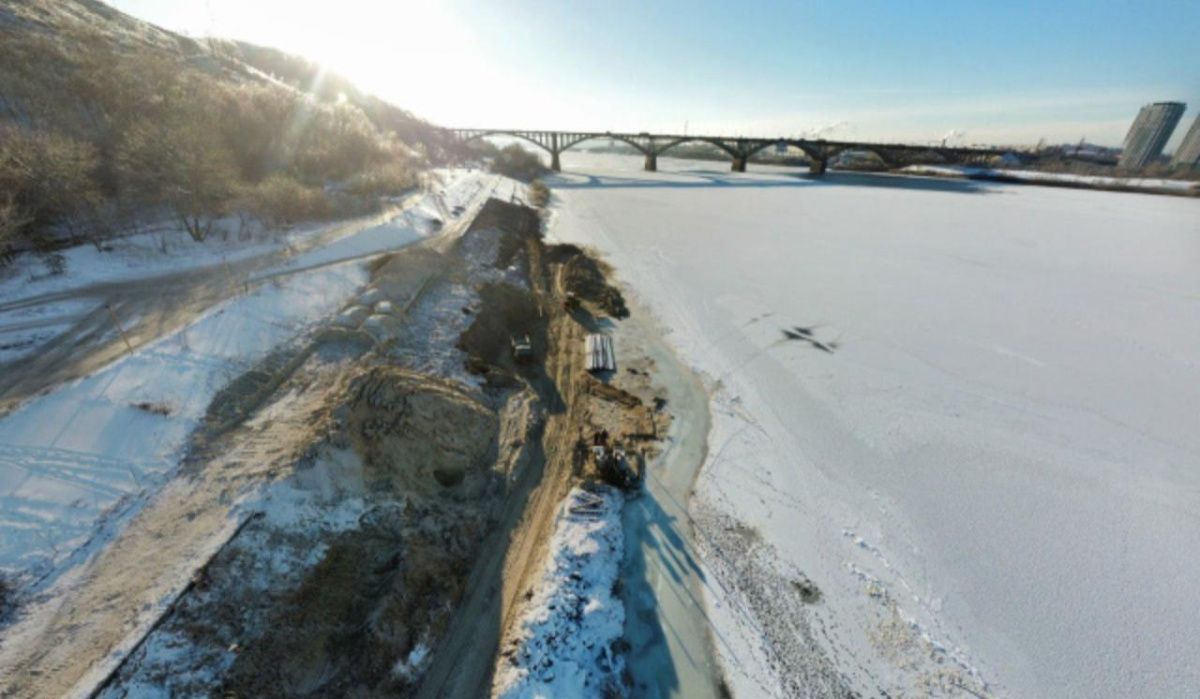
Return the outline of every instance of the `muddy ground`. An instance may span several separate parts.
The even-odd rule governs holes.
[[[555,509],[572,485],[594,476],[582,445],[603,428],[638,454],[651,453],[668,420],[644,370],[596,378],[583,372],[583,337],[627,313],[618,291],[606,282],[604,268],[575,247],[544,245],[536,211],[491,199],[462,237],[407,249],[372,262],[372,283],[355,302],[305,343],[280,350],[221,393],[194,441],[187,464],[190,486],[146,511],[113,550],[126,553],[139,571],[153,568],[156,532],[144,526],[174,517],[175,538],[216,542],[187,550],[195,573],[164,611],[143,615],[147,628],[102,682],[102,696],[134,696],[154,689],[175,695],[274,696],[486,696],[497,654],[546,547]],[[513,361],[511,336],[529,335],[536,358],[527,364]],[[568,290],[581,302],[575,307],[564,304]]]

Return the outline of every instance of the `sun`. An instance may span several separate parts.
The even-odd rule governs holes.
[[[299,3],[284,10],[290,20],[281,27],[278,42],[353,81],[358,87],[436,121],[463,122],[479,105],[499,77],[485,63],[465,22],[459,21],[448,7],[438,3],[416,2],[382,3],[350,0],[316,8]]]

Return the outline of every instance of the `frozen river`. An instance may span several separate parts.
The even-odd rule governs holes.
[[[850,682],[866,693],[911,693],[947,680],[1008,697],[1195,696],[1200,686],[1200,350],[1200,200],[915,178],[834,175],[817,182],[777,169],[732,175],[725,164],[660,160],[660,173],[644,173],[637,158],[567,153],[551,235],[597,246],[671,332],[669,339],[708,382],[714,410],[707,461],[697,486],[693,510],[734,516],[777,552],[780,570],[802,570],[824,593],[810,612],[818,643]],[[708,585],[716,645],[730,683],[745,697],[768,693],[777,685],[762,638],[769,623],[722,585]]]

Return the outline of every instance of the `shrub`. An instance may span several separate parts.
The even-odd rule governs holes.
[[[342,180],[384,161],[388,154],[385,144],[363,112],[353,105],[322,105],[306,98],[303,105],[304,113],[296,115],[289,135],[294,155],[292,167],[302,178],[312,180],[327,179]]]
[[[0,191],[0,255],[2,255],[16,243],[21,232],[30,219],[22,213],[15,203],[11,194]]]
[[[537,154],[529,152],[517,144],[512,144],[495,152],[492,158],[491,170],[496,173],[524,181],[529,181],[549,171],[543,164]]]
[[[529,194],[531,202],[535,207],[544,207],[549,203],[550,195],[550,190],[541,179],[534,179],[529,186]]]
[[[205,93],[201,82],[186,90],[181,85],[165,94],[154,118],[142,119],[131,125],[118,147],[116,165],[124,195],[145,206],[168,206],[195,241],[203,241],[210,232],[213,220],[224,213],[236,183],[236,169],[232,152],[221,136],[216,114],[203,106]]]
[[[257,182],[290,164],[291,152],[287,146],[289,133],[294,129],[294,119],[302,113],[302,96],[273,85],[245,84],[222,95],[222,121],[225,138],[233,153],[241,177],[248,182]]]
[[[63,223],[70,224],[79,216],[92,210],[98,202],[99,196],[93,176],[97,161],[95,148],[58,133],[28,130],[7,126],[0,128],[0,190],[7,199],[2,204],[9,209],[6,217],[13,233],[23,228],[25,223],[43,227]],[[18,218],[17,210],[24,214]]]
[[[215,218],[226,214],[237,192],[246,193],[254,211],[275,223],[361,211],[370,201],[413,185],[416,153],[394,139],[444,136],[401,110],[354,92],[345,103],[338,96],[349,88],[325,89],[308,80],[295,81],[296,89],[246,76],[242,64],[231,65],[222,55],[204,56],[198,44],[181,51],[149,43],[117,41],[100,29],[83,24],[64,24],[43,32],[6,32],[0,46],[0,179],[0,249],[53,248],[59,227],[87,224],[83,230],[98,246],[109,231],[103,222],[112,216],[136,216],[145,211],[170,211],[197,241],[207,238]],[[331,198],[296,182],[345,182],[349,196]],[[251,47],[235,46],[259,56]]]
[[[334,212],[333,204],[323,189],[306,186],[286,175],[274,175],[247,190],[243,195],[241,204],[253,215],[269,226],[275,227],[303,220],[325,218]]]
[[[394,196],[416,185],[417,181],[415,169],[408,162],[392,162],[371,169],[352,177],[347,184],[346,191],[353,195],[366,198],[375,198],[383,196]]]

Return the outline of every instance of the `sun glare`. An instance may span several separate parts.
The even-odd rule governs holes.
[[[485,100],[493,101],[504,94],[511,80],[487,68],[465,23],[458,21],[449,8],[429,3],[377,3],[355,0],[338,4],[336,13],[305,6],[286,10],[291,20],[279,29],[279,42],[356,82],[363,89],[403,105],[426,118],[445,123],[469,122],[471,111]]]

